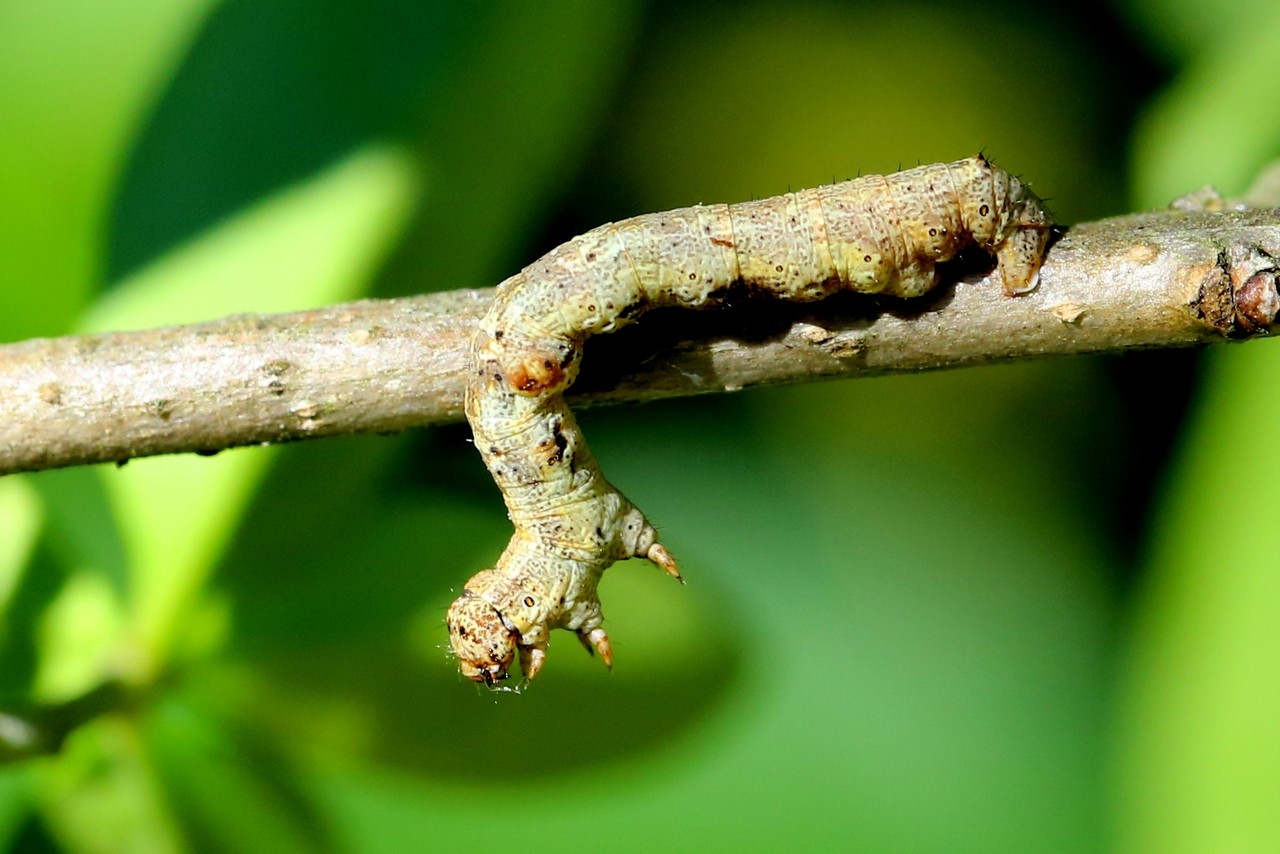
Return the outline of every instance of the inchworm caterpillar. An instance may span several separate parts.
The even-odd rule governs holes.
[[[618,559],[642,555],[680,579],[676,564],[641,511],[604,479],[562,396],[577,375],[584,338],[629,324],[648,308],[663,306],[708,307],[740,287],[795,301],[815,301],[840,290],[905,297],[921,296],[936,284],[935,265],[974,245],[994,254],[1005,292],[1011,296],[1035,289],[1052,222],[1041,202],[1020,180],[979,156],[947,164],[932,164],[886,176],[872,176],[742,204],[698,206],[642,216],[600,226],[556,248],[504,282],[473,341],[466,411],[476,444],[503,494],[516,533],[494,567],[475,574],[448,612],[447,630],[464,676],[491,685],[506,678],[518,652],[525,679],[532,679],[544,663],[551,628],[571,629],[610,666],[612,655],[596,590],[601,573]]]

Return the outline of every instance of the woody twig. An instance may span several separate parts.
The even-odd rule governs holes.
[[[804,306],[747,304],[708,312],[654,312],[630,329],[593,341],[571,402],[600,404],[734,390],[763,384],[934,369],[1044,356],[1197,345],[1266,336],[1277,322],[1280,211],[1172,210],[1084,223],[1069,229],[1051,249],[1035,293],[1008,298],[992,276],[964,275],[925,300],[896,301],[850,295]],[[194,325],[135,332],[35,340],[0,346],[0,474],[124,460],[155,454],[197,452],[360,432],[384,433],[460,420],[468,343],[492,295],[490,290],[464,290],[396,300],[370,300],[286,315],[245,315]]]

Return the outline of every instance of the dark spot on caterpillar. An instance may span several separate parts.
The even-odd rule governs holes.
[[[982,204],[979,209],[980,216],[987,216],[991,210],[987,204]]]
[[[619,310],[617,315],[620,320],[624,320],[629,319],[643,312],[645,307],[643,303],[637,302],[628,305]]]
[[[558,429],[553,438],[555,450],[548,458],[548,464],[555,465],[563,460],[567,449],[567,439]]]
[[[554,368],[555,364],[551,360],[547,359],[543,363],[544,368],[548,371],[550,371]]]
[[[495,445],[490,445],[488,449],[490,456],[500,456],[501,452],[499,448]]]
[[[601,527],[596,526],[595,530],[595,534],[597,541],[603,543],[605,540],[605,534]]]
[[[775,267],[775,271],[781,273],[779,272],[783,272],[784,268],[782,265],[776,265]]]
[[[697,278],[697,273],[690,273],[688,277],[690,281],[695,281]]]
[[[494,340],[499,341],[503,339],[505,333],[504,330],[495,330],[494,335],[493,333]]]
[[[535,599],[531,596],[525,596],[523,600],[524,605],[531,608],[535,606]]]
[[[594,262],[596,259],[596,253],[591,252],[586,255],[586,260],[589,262]]]
[[[869,263],[870,263],[872,259],[871,255],[867,254],[869,255],[864,255],[864,262]]]
[[[589,304],[587,307],[588,312],[594,313],[596,310],[596,306],[593,304]]]
[[[930,228],[928,233],[932,237],[936,237],[938,232],[936,228]]]

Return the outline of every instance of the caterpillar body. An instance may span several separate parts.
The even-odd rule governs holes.
[[[600,226],[556,248],[498,286],[496,296],[473,341],[465,410],[478,447],[503,496],[516,532],[495,566],[472,577],[446,617],[452,646],[464,676],[491,685],[507,677],[518,654],[525,679],[533,679],[544,662],[551,628],[569,629],[611,666],[612,654],[596,589],[601,574],[617,559],[641,555],[680,579],[676,564],[641,511],[603,478],[562,395],[577,375],[584,338],[628,325],[649,307],[708,307],[741,288],[796,301],[815,301],[840,290],[908,297],[923,295],[937,283],[935,265],[974,245],[994,254],[1005,293],[1013,296],[1035,289],[1052,223],[1040,200],[1017,178],[979,156],[945,164],[933,164],[885,176],[872,176],[741,204],[698,206],[642,216]]]

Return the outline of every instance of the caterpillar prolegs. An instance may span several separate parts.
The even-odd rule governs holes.
[[[525,679],[534,678],[545,660],[550,629],[569,629],[611,666],[612,654],[596,589],[602,572],[618,559],[641,555],[680,579],[676,564],[641,511],[603,478],[562,395],[577,375],[584,338],[629,324],[650,307],[708,307],[741,288],[796,301],[815,301],[840,290],[905,297],[921,296],[936,284],[935,265],[974,245],[994,254],[1005,293],[1013,296],[1035,289],[1052,222],[1041,202],[1020,180],[979,156],[945,164],[933,164],[885,176],[872,176],[741,204],[699,206],[640,216],[600,226],[556,248],[498,286],[496,296],[473,341],[465,410],[479,451],[502,492],[516,533],[494,567],[475,574],[448,612],[447,625],[463,675],[491,685],[507,677],[518,654]]]

